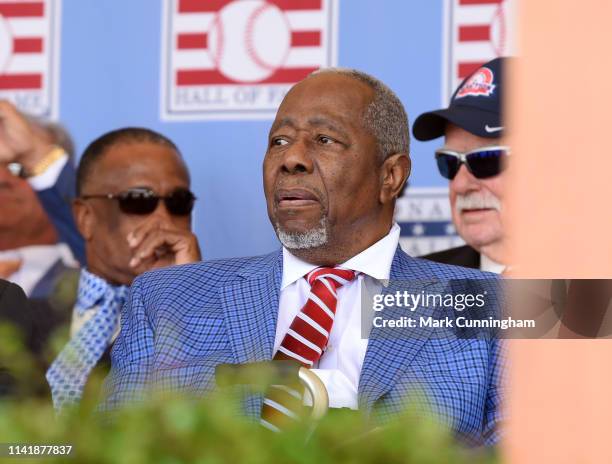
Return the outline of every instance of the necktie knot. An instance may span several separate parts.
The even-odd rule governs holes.
[[[120,309],[126,297],[128,290],[128,286],[117,286],[111,285],[99,276],[91,273],[86,269],[82,269],[80,277],[76,305],[76,310],[79,315],[83,315],[88,310],[98,305],[105,306],[116,306]]]
[[[341,287],[354,279],[357,275],[355,271],[338,267],[319,267],[310,272],[306,277],[311,287],[318,280],[324,281],[333,285],[334,289],[337,289]]]

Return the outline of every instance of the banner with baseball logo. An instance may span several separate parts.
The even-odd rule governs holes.
[[[161,115],[163,119],[254,119],[271,118],[289,88],[314,70],[336,64],[337,0],[165,0],[163,22]]]
[[[0,0],[0,98],[10,100],[26,113],[42,117],[53,118],[57,116],[58,110],[59,27],[60,9],[60,0],[40,0],[34,1]]]

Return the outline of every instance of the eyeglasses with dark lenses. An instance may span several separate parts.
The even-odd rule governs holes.
[[[192,211],[196,198],[190,190],[183,188],[177,188],[169,196],[160,196],[150,189],[138,187],[114,194],[82,195],[82,199],[100,198],[104,199],[117,200],[120,210],[126,214],[145,215],[153,213],[156,209],[162,199],[169,213],[176,216],[184,216],[189,215]]]
[[[493,146],[480,148],[466,153],[461,153],[445,149],[438,149],[435,153],[436,160],[440,174],[444,177],[451,180],[456,176],[462,164],[465,164],[469,172],[477,178],[482,179],[495,176],[502,172],[506,164],[506,159],[510,154],[510,148],[506,146]]]

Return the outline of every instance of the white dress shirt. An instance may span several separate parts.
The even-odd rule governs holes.
[[[485,255],[481,253],[480,256],[481,261],[480,262],[480,270],[497,274],[501,274],[505,269],[506,265],[496,262],[492,260]]]
[[[357,409],[358,399],[357,395],[359,378],[367,347],[368,340],[362,338],[361,325],[361,290],[363,285],[374,284],[389,279],[391,265],[399,242],[400,228],[394,223],[389,233],[379,241],[339,266],[359,272],[357,278],[339,289],[336,313],[327,348],[318,363],[312,371],[323,381],[329,393],[330,407],[338,408],[345,407]],[[280,293],[278,320],[276,330],[274,353],[276,352],[295,317],[307,301],[311,286],[303,277],[318,266],[306,262],[298,258],[283,247],[283,272]]]
[[[52,245],[33,245],[19,248],[14,250],[0,251],[0,261],[5,260],[21,260],[21,266],[17,271],[6,279],[20,286],[29,297],[39,282],[46,274],[56,262],[61,260],[66,267],[78,267],[78,263],[74,257],[69,247],[64,242]]]
[[[69,160],[67,155],[64,155],[51,163],[43,173],[28,178],[28,181],[34,190],[39,191],[53,187],[56,183],[64,167]]]

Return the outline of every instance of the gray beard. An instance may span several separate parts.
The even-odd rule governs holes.
[[[306,232],[301,233],[289,232],[282,230],[281,226],[277,223],[275,228],[277,233],[278,238],[284,247],[290,250],[299,250],[316,248],[324,245],[328,243],[327,218],[322,218],[318,227]]]

